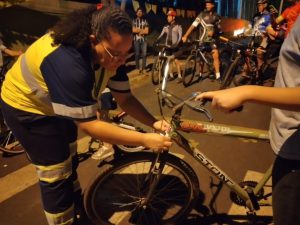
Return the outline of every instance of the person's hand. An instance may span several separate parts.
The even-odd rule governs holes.
[[[22,50],[19,50],[17,54],[18,54],[18,56],[22,55],[23,54]]]
[[[153,150],[155,152],[163,150],[167,150],[172,144],[170,137],[167,137],[159,134],[153,133],[146,133],[144,134],[143,143],[144,143],[143,145],[148,148]]]
[[[246,100],[245,96],[245,92],[246,91],[242,90],[246,88],[246,86],[242,86],[244,87],[240,87],[223,90],[218,91],[206,92],[201,93],[197,96],[196,96],[195,100],[202,100],[207,99],[212,101],[211,105],[213,109],[214,108],[217,109],[226,113],[231,112],[235,109],[239,108]]]
[[[158,130],[159,131],[166,131],[170,130],[170,124],[164,120],[158,120],[160,121],[156,121],[153,125],[154,129]]]
[[[187,37],[183,36],[182,38],[182,42],[185,43],[187,41]]]

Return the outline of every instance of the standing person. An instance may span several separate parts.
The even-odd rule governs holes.
[[[300,79],[299,75],[300,67],[300,16],[297,21],[282,45],[280,54],[279,61],[274,87],[248,86],[242,86],[235,88],[219,91],[202,93],[195,98],[198,99],[212,99],[212,107],[216,108],[225,112],[229,112],[246,102],[255,102],[259,104],[264,104],[272,106],[272,114],[269,131],[271,146],[276,156],[272,174],[273,196],[273,212],[275,225],[300,225],[300,216],[298,206],[300,199],[300,191],[297,182],[285,183],[285,191],[277,189],[283,178],[292,173],[300,170]]]
[[[287,24],[287,28],[285,33],[285,37],[287,37],[288,34],[292,28],[296,20],[300,13],[300,0],[288,0],[286,1],[294,3],[293,5],[285,9],[282,14],[278,16],[275,20],[276,24],[280,24],[285,21]],[[277,37],[280,33],[277,32],[272,26],[268,26],[267,28],[267,32],[272,36]]]
[[[205,23],[205,25],[207,30],[207,34],[205,34],[204,39],[203,41],[211,46],[214,63],[215,75],[214,79],[220,79],[220,63],[218,47],[217,45],[218,35],[221,30],[220,21],[221,23],[221,17],[215,11],[215,1],[213,0],[205,0],[205,10],[199,14],[182,38],[182,42],[186,42],[188,37],[195,28],[200,24],[202,19]],[[201,70],[199,76],[201,77],[202,75],[203,65],[201,65]],[[202,35],[200,31],[200,33],[200,38]]]
[[[123,65],[130,54],[133,39],[132,28],[132,21],[124,11],[114,7],[104,7],[101,3],[87,8],[77,10],[65,17],[49,32],[33,43],[8,72],[2,87],[1,98],[1,105],[6,122],[25,149],[32,163],[36,168],[39,179],[42,201],[48,224],[55,225],[62,224],[67,225],[76,224],[74,209],[76,209],[81,190],[76,171],[78,164],[76,153],[77,127],[92,137],[111,143],[130,145],[142,145],[155,150],[164,149],[171,145],[170,138],[153,133],[142,133],[126,130],[106,122],[97,120],[96,113],[98,108],[97,101],[103,89],[108,86],[120,107],[130,115],[147,125],[159,129],[168,129],[169,125],[161,121],[157,121],[131,93],[127,75]],[[100,82],[99,89],[93,95],[95,81]],[[95,77],[94,69],[100,69],[99,76]]]
[[[176,13],[174,10],[170,10],[167,14],[167,18],[168,24],[164,26],[161,32],[161,33],[157,39],[156,42],[158,42],[166,35],[165,44],[171,47],[173,51],[173,54],[175,58],[174,61],[177,69],[178,75],[178,83],[182,81],[181,70],[180,63],[178,59],[177,58],[182,54],[182,50],[178,49],[178,45],[181,41],[182,37],[182,26],[177,23],[176,22]],[[173,78],[174,76],[172,70],[172,66],[170,69],[170,77]]]
[[[261,41],[260,41],[258,49],[261,49],[256,52],[257,56],[257,65],[259,70],[264,61],[264,51],[267,47],[269,42],[269,39],[266,30],[266,28],[272,24],[272,15],[268,10],[268,0],[257,0],[257,5],[258,11],[254,16],[252,20],[252,25],[254,28],[254,30],[256,30],[260,33]]]
[[[138,69],[140,74],[144,73],[146,66],[147,48],[147,44],[146,35],[148,35],[149,31],[149,26],[148,22],[144,17],[144,13],[142,9],[143,8],[138,8],[136,12],[136,17],[133,21],[134,44],[135,54],[136,69]],[[142,63],[140,66],[140,58],[142,58]]]

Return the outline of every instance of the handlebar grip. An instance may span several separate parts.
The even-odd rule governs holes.
[[[219,39],[223,41],[228,42],[229,40],[229,39],[222,36],[220,36]]]

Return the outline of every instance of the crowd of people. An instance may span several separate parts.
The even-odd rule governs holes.
[[[125,65],[126,61],[132,54],[132,46],[134,47],[136,68],[141,74],[145,72],[147,61],[147,36],[150,31],[150,25],[144,17],[144,12],[140,7],[136,12],[136,17],[133,21],[125,12],[115,7],[99,4],[87,8],[74,11],[60,21],[46,34],[33,43],[24,54],[10,50],[0,43],[1,51],[14,56],[21,55],[7,74],[1,90],[1,107],[6,123],[26,150],[31,162],[37,169],[44,211],[49,224],[77,224],[76,210],[81,210],[82,204],[81,190],[76,171],[78,164],[76,152],[77,128],[81,129],[94,138],[110,143],[130,145],[143,145],[156,151],[168,148],[172,145],[170,138],[154,133],[141,133],[122,129],[101,119],[98,113],[107,108],[103,96],[106,87],[110,89],[109,99],[114,99],[121,108],[140,122],[157,130],[164,131],[170,127],[166,121],[156,119],[131,92]],[[285,39],[282,47],[276,76],[275,87],[244,86],[220,91],[201,93],[196,99],[212,99],[212,107],[227,112],[249,101],[273,106],[270,127],[270,141],[276,157],[273,172],[273,190],[279,185],[283,177],[300,169],[299,135],[300,107],[300,82],[297,72],[300,68],[300,17],[300,1],[293,0],[294,4],[273,20],[272,12],[268,11],[268,0],[257,0],[258,14],[253,17],[253,26],[257,26],[262,35],[259,48],[267,49],[269,38],[277,38],[282,29],[275,25],[286,21]],[[170,10],[167,14],[167,22],[157,39],[158,42],[165,36],[164,42],[174,49],[175,61],[179,83],[181,79],[181,67],[177,58],[181,53],[179,44],[186,41],[193,30],[203,21],[207,26],[207,32],[203,40],[211,47],[215,70],[214,79],[221,79],[218,46],[218,36],[221,31],[220,22],[222,18],[215,11],[215,1],[205,0],[205,10],[199,14],[184,34],[181,25],[176,22],[176,11]],[[273,198],[281,200],[273,202],[275,225],[284,225],[300,224],[300,217],[292,202],[299,201],[300,190],[288,183],[287,190],[295,194],[285,201],[279,197],[285,194],[278,190]],[[202,69],[198,75],[202,77]],[[102,102],[102,108],[97,102]],[[174,76],[172,69],[170,76]]]

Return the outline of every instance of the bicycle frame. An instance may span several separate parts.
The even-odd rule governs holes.
[[[256,198],[256,196],[266,183],[271,176],[272,170],[272,164],[265,173],[263,177],[253,189],[250,188],[244,189],[228,175],[221,169],[198,148],[199,143],[194,141],[194,142],[189,141],[182,135],[177,131],[193,132],[202,133],[223,135],[236,137],[240,137],[252,139],[258,139],[267,141],[269,140],[268,136],[267,131],[249,128],[240,127],[214,123],[210,123],[201,121],[184,120],[180,119],[181,108],[172,116],[171,123],[172,128],[169,135],[175,142],[200,163],[226,185],[231,190],[237,194],[245,203],[250,212],[254,212],[254,211],[259,209],[261,207],[258,205],[266,205],[267,203],[263,201]]]
[[[184,136],[179,133],[179,131],[203,133],[248,138],[269,141],[268,131],[262,130],[242,127],[226,125],[209,122],[187,120],[183,120],[180,118],[183,107],[186,105],[196,111],[204,113],[212,122],[212,118],[207,110],[204,109],[201,104],[198,108],[189,104],[190,100],[194,99],[195,93],[192,96],[176,105],[173,101],[169,100],[173,106],[167,105],[173,108],[174,113],[171,119],[167,119],[171,125],[171,130],[167,135],[171,137],[174,141],[188,153],[193,156],[196,160],[213,174],[220,180],[228,186],[228,188],[234,192],[244,201],[246,206],[249,210],[252,213],[260,208],[260,205],[266,205],[266,203],[260,200],[258,200],[256,196],[266,183],[271,176],[273,165],[271,165],[265,173],[263,177],[253,189],[249,187],[245,190],[211,160],[197,147],[200,143],[188,141]],[[161,91],[163,93],[163,100],[168,99],[167,95],[171,96],[173,95],[166,90],[166,83],[163,82]]]

